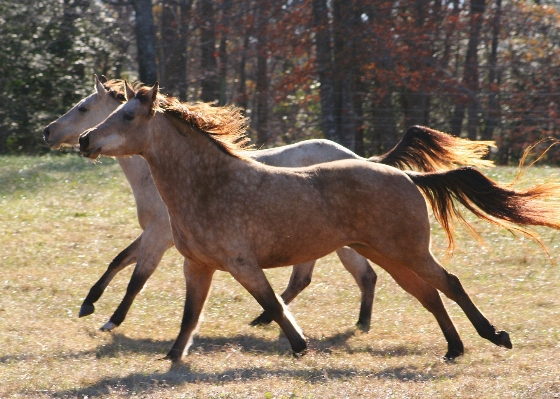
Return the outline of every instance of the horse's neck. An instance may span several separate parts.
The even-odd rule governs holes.
[[[138,214],[141,224],[147,220],[144,219],[157,214],[167,215],[167,211],[153,180],[151,174],[148,164],[140,155],[135,155],[130,157],[118,157],[117,160],[127,179],[132,189],[136,204]]]
[[[133,190],[134,191],[138,189],[143,179],[145,179],[146,174],[150,174],[149,168],[147,162],[139,155],[136,155],[128,157],[117,157],[117,160],[123,171]]]
[[[196,206],[198,200],[204,201],[203,197],[215,188],[218,176],[222,182],[231,173],[239,169],[245,162],[223,152],[207,137],[191,128],[183,128],[180,133],[175,123],[160,114],[156,114],[157,122],[153,124],[153,136],[151,147],[144,152],[143,156],[148,162],[154,181],[161,196],[171,212],[185,212],[185,207],[191,205]]]

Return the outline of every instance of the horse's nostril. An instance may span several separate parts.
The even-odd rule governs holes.
[[[49,127],[45,127],[47,128],[44,128],[43,132],[44,140],[47,141],[50,135],[50,131]]]
[[[87,150],[87,149],[89,145],[89,136],[87,135],[83,135],[79,137],[80,150],[83,151]]]

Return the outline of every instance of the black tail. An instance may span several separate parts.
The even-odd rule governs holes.
[[[388,152],[380,156],[371,157],[370,161],[381,163],[403,169],[407,168],[414,169],[424,172],[433,172],[444,169],[449,169],[459,166],[466,166],[489,167],[493,166],[493,162],[482,159],[488,154],[489,148],[496,145],[490,141],[471,141],[457,137],[422,126],[413,126],[408,129],[399,143]]]
[[[442,225],[449,239],[449,250],[453,249],[452,223],[453,219],[457,219],[476,234],[473,228],[466,222],[457,206],[458,202],[474,213],[477,217],[507,229],[521,232],[540,242],[535,234],[523,226],[547,226],[560,230],[560,184],[556,183],[543,184],[527,190],[514,190],[502,186],[471,167],[464,167],[455,170],[433,173],[405,172],[423,193],[432,207],[435,217]]]

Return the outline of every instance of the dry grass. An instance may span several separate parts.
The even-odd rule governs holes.
[[[540,230],[556,264],[550,264],[540,247],[525,239],[519,239],[482,223],[474,223],[489,246],[487,250],[471,240],[467,233],[458,233],[458,250],[445,266],[459,277],[477,305],[500,327],[510,332],[515,349],[498,348],[478,336],[458,306],[444,299],[466,345],[466,356],[448,364],[439,359],[447,347],[433,317],[377,267],[379,278],[371,332],[364,334],[353,327],[358,315],[359,295],[356,285],[332,255],[319,261],[312,284],[290,307],[309,338],[312,350],[303,359],[292,359],[288,343],[276,325],[256,329],[246,325],[259,311],[258,305],[227,273],[217,273],[204,319],[189,356],[178,367],[161,360],[178,332],[184,294],[181,261],[175,250],[170,250],[148,285],[137,299],[125,323],[113,333],[99,333],[98,328],[106,321],[124,294],[131,269],[119,274],[98,303],[96,314],[84,319],[76,318],[82,300],[113,257],[139,233],[132,195],[114,160],[106,160],[96,165],[74,156],[36,158],[0,157],[0,266],[0,397],[60,397],[239,398],[330,398],[379,397],[400,398],[437,397],[509,398],[560,397],[560,275],[558,233],[547,229]],[[559,176],[559,169],[534,167],[523,180],[531,182]],[[279,292],[286,284],[290,270],[285,268],[267,272]],[[446,244],[443,232],[434,224],[434,242],[439,259],[443,258]],[[499,168],[490,173],[502,181],[510,181],[515,170]]]

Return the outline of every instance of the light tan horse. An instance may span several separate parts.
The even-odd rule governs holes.
[[[112,330],[122,323],[135,298],[158,265],[165,251],[173,245],[171,230],[165,205],[157,192],[146,162],[139,156],[117,158],[132,188],[137,206],[138,220],[143,231],[141,235],[115,258],[106,271],[90,290],[80,309],[80,317],[92,314],[95,309],[94,304],[101,296],[112,278],[129,264],[137,262],[123,300],[102,330]],[[491,162],[480,159],[487,151],[490,142],[472,142],[458,138],[424,127],[410,127],[398,145],[384,155],[366,160],[427,171],[449,168],[459,164],[489,166]],[[44,138],[51,148],[56,149],[63,145],[77,145],[79,134],[101,122],[124,101],[124,82],[117,80],[109,81],[96,79],[94,93],[85,98],[63,116],[50,124],[44,130]],[[275,166],[306,166],[341,159],[364,159],[336,143],[326,140],[309,140],[300,143],[276,148],[247,152],[243,154],[260,162]],[[366,259],[347,247],[336,250],[341,262],[352,274],[361,290],[362,295],[358,326],[363,330],[369,330],[376,275]],[[287,305],[310,283],[315,261],[294,265],[287,289],[281,295]],[[252,321],[252,325],[269,323],[272,319],[265,312]],[[462,345],[450,345],[455,349],[447,353],[449,358],[462,353]]]
[[[158,84],[151,88],[142,88],[136,92],[127,85],[128,102],[120,107],[100,125],[85,132],[80,138],[80,150],[84,156],[95,158],[100,155],[117,156],[138,154],[147,160],[156,186],[168,208],[176,247],[185,258],[184,268],[187,292],[181,331],[167,358],[177,362],[188,348],[208,294],[214,272],[220,270],[227,271],[248,290],[285,333],[295,354],[306,350],[306,341],[301,331],[272,290],[262,269],[289,265],[315,259],[346,245],[385,269],[402,285],[406,285],[427,308],[441,301],[437,289],[459,304],[480,335],[499,346],[512,347],[508,333],[495,328],[473,303],[456,276],[449,273],[439,264],[430,251],[430,226],[424,192],[450,238],[452,233],[449,222],[455,214],[453,197],[465,204],[479,216],[503,226],[541,225],[559,228],[558,185],[544,185],[525,191],[516,191],[503,188],[474,169],[467,168],[437,173],[404,172],[388,166],[355,160],[336,161],[304,168],[277,168],[261,164],[241,155],[238,151],[243,140],[243,119],[239,110],[231,107],[209,107],[195,111],[175,99],[158,95]]]

